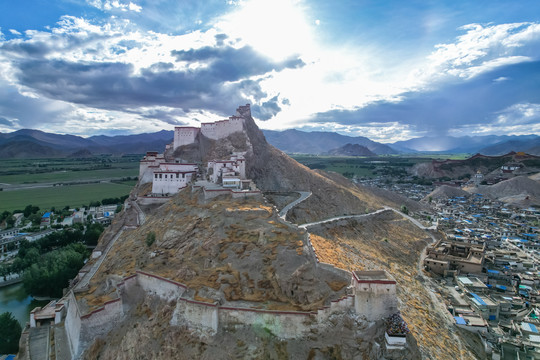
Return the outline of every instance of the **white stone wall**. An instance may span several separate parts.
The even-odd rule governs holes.
[[[162,171],[183,172],[195,172],[198,170],[198,166],[195,164],[172,163],[164,163],[166,162],[159,164],[159,169]]]
[[[196,174],[198,168],[196,164],[167,163],[163,163],[159,164],[159,169],[153,171],[152,178],[152,194],[173,194],[177,193],[188,185]]]
[[[177,193],[182,189],[186,187],[192,180],[194,173],[164,172],[155,172],[154,177],[152,183],[152,194],[173,194]]]
[[[138,271],[137,274],[137,281],[140,287],[147,293],[152,294],[158,296],[163,299],[170,300],[174,300],[180,298],[186,289],[185,286],[179,283],[166,279],[150,274]]]
[[[256,196],[260,195],[261,192],[258,190],[254,190],[250,191],[231,191],[232,197],[233,198],[243,198],[252,196]]]
[[[315,319],[312,314],[305,312],[268,311],[252,309],[241,309],[235,308],[219,307],[219,320],[220,326],[232,326],[236,325],[243,326],[259,326],[266,329],[276,336],[283,338],[296,338],[301,337],[309,331]]]
[[[65,327],[68,340],[68,344],[70,348],[72,354],[78,354],[79,350],[79,343],[81,327],[81,320],[79,310],[74,296],[72,292],[70,292],[67,298],[67,311],[65,321]]]
[[[180,146],[187,145],[194,143],[198,134],[200,130],[199,128],[191,127],[175,127],[174,136],[174,149],[176,149]]]
[[[74,357],[77,358],[96,338],[104,336],[112,330],[118,321],[120,321],[124,315],[123,310],[123,303],[120,298],[105,303],[102,307],[88,314],[81,317],[81,327],[79,343],[79,353],[76,353]]]
[[[192,328],[208,333],[213,334],[217,333],[219,320],[218,317],[218,307],[214,305],[185,299],[179,299],[171,320],[171,325],[178,325],[186,323]]]
[[[217,140],[228,136],[235,132],[239,132],[243,131],[244,120],[240,117],[233,116],[228,119],[224,120],[217,121],[212,123],[205,123],[201,124],[201,133],[205,136],[211,139]]]
[[[358,284],[355,288],[355,310],[357,314],[366,316],[369,321],[375,321],[397,312],[397,307],[396,288],[395,284],[385,283],[368,282]]]

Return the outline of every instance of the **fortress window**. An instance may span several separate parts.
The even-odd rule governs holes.
[[[158,174],[154,174],[156,179],[158,178]]]
[[[179,174],[177,172],[176,174],[176,178],[179,178]]]
[[[162,174],[159,174],[159,178],[161,179],[162,178]]]

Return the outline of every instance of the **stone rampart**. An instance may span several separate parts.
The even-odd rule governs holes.
[[[137,271],[137,281],[139,285],[146,293],[158,296],[163,299],[170,300],[174,300],[180,298],[187,288],[185,285],[168,279],[151,274],[140,271]]]
[[[220,326],[224,327],[228,326],[232,327],[250,325],[248,326],[260,327],[270,332],[276,336],[282,338],[295,338],[300,337],[310,330],[312,324],[316,323],[316,318],[313,313],[309,312],[278,311],[254,309],[249,308],[219,307],[219,322]]]
[[[198,134],[200,131],[200,129],[195,127],[175,127],[174,134],[173,146],[174,150],[180,146],[187,145],[194,143]]]
[[[143,196],[137,198],[137,202],[141,205],[148,205],[159,204],[163,204],[169,201],[171,197],[162,197],[164,196],[159,197]]]
[[[332,273],[340,277],[350,277],[351,273],[348,271],[338,268],[331,264],[322,262],[318,262],[317,265],[318,268]]]
[[[118,298],[107,302],[101,307],[85,315],[81,316],[81,327],[79,343],[80,343],[80,349],[84,349],[94,341],[97,337],[105,335],[114,328],[115,324],[124,317],[123,306],[123,302],[121,298]]]
[[[81,315],[74,295],[72,291],[70,291],[67,297],[67,309],[65,321],[65,327],[68,340],[68,344],[72,354],[77,354],[79,350],[79,343],[81,327]]]
[[[117,284],[118,298],[107,302],[101,307],[82,316],[72,291],[67,297],[66,329],[72,354],[76,357],[97,337],[107,334],[124,315],[122,298],[129,296],[129,292],[138,286],[147,294],[154,295],[168,301],[177,301],[170,323],[172,325],[184,325],[208,335],[214,334],[221,328],[236,328],[248,325],[262,328],[280,338],[289,339],[305,335],[314,327],[324,326],[330,315],[336,312],[344,312],[352,310],[372,321],[381,319],[396,309],[395,281],[388,279],[377,279],[383,276],[377,272],[373,272],[375,279],[364,280],[361,276],[367,276],[369,272],[353,272],[353,282],[355,294],[331,301],[329,305],[312,312],[298,311],[283,311],[224,306],[213,303],[201,302],[183,297],[188,289],[186,285],[144,271],[137,271],[132,275],[127,277]],[[342,276],[351,273],[336,268],[329,264],[319,263],[318,266]]]
[[[187,324],[191,328],[196,329],[205,333],[214,334],[217,332],[219,323],[218,314],[218,305],[181,298],[178,301],[171,320],[171,325],[179,325],[183,323]]]

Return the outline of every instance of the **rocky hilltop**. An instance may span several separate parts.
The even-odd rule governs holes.
[[[422,207],[387,192],[358,187],[336,174],[310,170],[268,144],[249,113],[241,113],[244,130],[213,141],[200,133],[191,143],[166,150],[164,166],[191,162],[204,169],[203,163],[241,152],[245,154],[246,173],[263,193],[253,196],[222,195],[208,198],[207,181],[196,180],[172,196],[155,196],[151,183],[140,184],[134,188],[121,214],[102,236],[97,247],[64,298],[55,305],[55,311],[62,319],[54,333],[57,349],[68,348],[72,358],[99,359],[200,359],[220,358],[401,359],[432,358],[451,359],[459,347],[446,336],[439,341],[429,335],[434,331],[452,331],[444,318],[446,311],[435,306],[438,301],[422,284],[426,279],[416,275],[418,257],[432,236],[398,212],[391,210],[405,203],[412,213]],[[284,215],[277,212],[297,197],[297,191],[307,196]],[[463,359],[468,357],[466,350],[460,349]],[[199,179],[209,176],[201,169]]]
[[[349,143],[341,147],[328,151],[326,155],[341,156],[376,156],[376,154],[371,151],[366,147],[358,144],[351,144]]]
[[[422,163],[417,164],[411,169],[411,173],[416,176],[434,179],[435,178],[449,177],[453,179],[462,178],[469,178],[478,172],[484,175],[485,179],[491,179],[499,177],[508,177],[533,174],[540,171],[540,157],[520,152],[512,152],[499,156],[486,156],[481,154],[477,154],[465,160],[432,160],[432,162]],[[511,166],[517,168],[511,173],[506,173],[502,171],[502,166]]]

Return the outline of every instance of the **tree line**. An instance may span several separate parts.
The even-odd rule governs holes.
[[[88,225],[85,232],[81,223],[76,228],[55,232],[33,242],[22,240],[19,245],[19,250],[14,260],[8,264],[0,264],[0,276],[5,277],[11,274],[23,274],[23,283],[26,290],[33,295],[56,297],[62,297],[62,289],[68,286],[69,280],[76,276],[80,268],[84,265],[84,261],[88,256],[89,251],[85,245],[95,245],[104,229],[103,225],[97,223]]]

